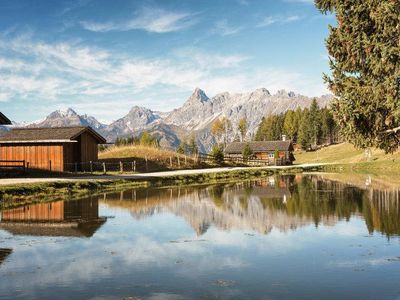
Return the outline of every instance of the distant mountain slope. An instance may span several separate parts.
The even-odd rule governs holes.
[[[89,126],[96,130],[101,131],[106,128],[106,125],[101,123],[95,118],[91,116],[86,115],[78,115],[73,109],[69,108],[65,111],[59,110],[55,111],[50,114],[42,121],[37,122],[27,125],[27,127],[54,127],[75,126]]]
[[[206,152],[210,150],[215,141],[210,132],[212,123],[217,119],[225,116],[231,120],[233,127],[233,131],[230,135],[231,140],[238,136],[237,125],[240,119],[244,117],[248,120],[248,137],[253,137],[263,117],[269,114],[280,114],[290,109],[305,108],[311,104],[312,98],[300,95],[282,90],[273,95],[266,88],[261,88],[249,93],[222,93],[210,98],[198,87],[181,107],[169,112],[156,112],[144,107],[135,106],[124,116],[108,125],[102,124],[93,117],[86,115],[80,115],[70,108],[65,111],[56,110],[41,121],[26,125],[30,127],[53,127],[82,125],[90,126],[106,137],[110,143],[118,137],[138,136],[145,130],[157,136],[162,146],[169,148],[176,148],[181,140],[195,137],[202,152]],[[325,107],[333,97],[329,95],[315,98],[321,107]],[[0,128],[0,132],[5,130]]]

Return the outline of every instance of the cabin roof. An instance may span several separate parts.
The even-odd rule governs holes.
[[[89,237],[93,236],[98,229],[106,222],[107,218],[101,216],[100,218],[88,221],[80,222],[77,221],[71,222],[6,222],[2,221],[0,224],[0,229],[4,230],[14,235],[44,236],[53,236],[76,237]]]
[[[249,143],[251,149],[254,153],[259,152],[268,152],[277,150],[280,151],[293,151],[293,146],[291,141],[257,141],[255,142],[249,142],[248,145]],[[225,149],[225,153],[230,154],[240,154],[242,153],[244,148],[247,143],[245,142],[235,142],[228,144]]]
[[[2,113],[0,111],[0,125],[11,125],[11,121]]]
[[[0,137],[0,143],[57,143],[76,142],[77,137],[86,132],[90,133],[101,145],[107,142],[103,137],[90,127],[80,126],[76,126],[74,127],[63,127],[41,128],[15,128],[5,134],[4,136]]]

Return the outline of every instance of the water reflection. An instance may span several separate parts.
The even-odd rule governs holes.
[[[267,234],[274,228],[284,232],[308,225],[313,224],[317,227],[321,225],[334,226],[339,220],[349,220],[352,215],[363,217],[370,234],[376,231],[389,236],[400,235],[400,191],[396,189],[391,190],[363,189],[336,181],[326,180],[322,177],[303,177],[294,175],[282,177],[270,177],[262,180],[212,186],[205,188],[183,188],[132,190],[118,193],[102,195],[101,200],[111,207],[116,207],[128,209],[133,217],[138,220],[160,213],[172,213],[185,219],[199,236],[204,234],[212,225],[222,230],[230,230],[234,229],[255,231],[262,234]]]
[[[12,249],[6,248],[0,248],[0,265],[4,262],[7,257],[12,253]]]
[[[61,201],[46,203],[35,204],[11,209],[4,210],[0,212],[0,228],[14,235],[52,236],[79,237],[91,237],[106,221],[106,217],[99,217],[98,201],[97,197],[72,201]]]

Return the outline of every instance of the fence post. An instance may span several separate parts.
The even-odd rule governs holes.
[[[123,173],[123,164],[121,160],[120,163],[120,173]]]
[[[75,162],[74,165],[74,170],[76,174],[78,170],[77,162]]]
[[[178,168],[180,168],[180,158],[178,155],[177,158]]]
[[[172,169],[173,166],[172,161],[172,157],[169,157],[170,162],[170,166]]]
[[[103,164],[103,174],[106,174],[107,170],[106,169],[106,165],[104,161]]]
[[[93,163],[94,162],[90,161],[90,172],[92,175],[93,171]]]
[[[136,159],[133,163],[133,171],[136,172]]]
[[[187,156],[185,154],[185,166],[187,166]]]
[[[148,159],[146,154],[145,158],[146,170],[147,172],[148,170]]]
[[[25,161],[24,159],[23,161],[23,172],[25,173],[26,172]]]
[[[53,161],[49,160],[49,167],[50,173],[52,170],[52,162]]]

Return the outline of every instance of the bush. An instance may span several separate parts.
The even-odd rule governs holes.
[[[214,145],[210,153],[210,154],[213,158],[213,161],[217,164],[222,164],[224,161],[224,154],[222,148],[218,145]]]
[[[245,147],[243,149],[242,154],[244,161],[247,161],[253,154],[253,152],[250,147],[249,143],[246,143]]]

